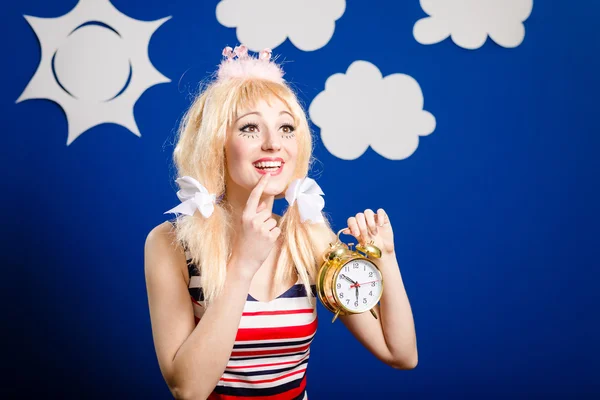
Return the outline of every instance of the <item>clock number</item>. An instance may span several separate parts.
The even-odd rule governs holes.
[[[346,271],[344,272],[349,272],[350,270],[349,266],[346,266],[344,270]]]
[[[354,304],[355,307],[358,307],[358,301],[355,301]]]
[[[376,285],[376,282],[372,282],[371,285],[373,287],[377,286]]]
[[[341,287],[341,283],[337,283],[337,289],[340,289]]]
[[[344,297],[344,293],[342,292],[343,293],[339,293],[339,297],[342,298]]]
[[[358,262],[354,262],[353,264],[353,268],[355,269],[359,268],[359,266]]]
[[[363,304],[367,304],[367,298],[363,298]]]
[[[372,278],[373,276],[373,272],[369,272],[369,278]]]
[[[350,299],[345,300],[347,301],[347,306],[349,304],[350,300]]]
[[[373,292],[371,290],[369,293],[369,296],[373,296]]]

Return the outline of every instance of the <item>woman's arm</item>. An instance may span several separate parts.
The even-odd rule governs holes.
[[[418,364],[418,357],[415,328],[411,308],[404,286],[394,249],[393,234],[390,222],[383,209],[379,209],[377,217],[371,209],[348,219],[349,234],[354,235],[360,242],[368,242],[373,239],[375,243],[382,251],[382,259],[372,259],[381,270],[384,282],[384,288],[380,304],[374,308],[378,316],[377,321],[369,312],[340,317],[341,321],[364,346],[380,360],[396,369],[412,369]],[[328,244],[337,240],[333,232],[321,225],[316,227],[314,239],[321,248],[318,254],[322,254],[327,250]],[[369,225],[374,229],[369,231]]]
[[[382,273],[384,282],[384,288],[380,303],[375,309],[378,316],[377,321],[369,312],[341,317],[339,318],[357,339],[378,358],[395,369],[410,369],[415,368],[418,362],[415,328],[411,309],[395,254],[388,254],[375,261]]]
[[[182,271],[186,264],[185,256],[180,246],[175,247],[170,225],[167,221],[153,229],[148,236],[145,245],[145,274],[154,342],[160,368],[164,378],[174,397],[180,399],[192,399],[207,398],[217,384],[225,369],[231,353],[250,285],[251,279],[233,274],[228,274],[223,293],[207,309],[200,321],[195,327],[192,304]],[[238,271],[242,268],[228,268],[238,261],[232,258],[227,270]]]

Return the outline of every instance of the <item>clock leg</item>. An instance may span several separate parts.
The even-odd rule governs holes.
[[[371,313],[375,319],[379,319],[378,318],[374,310],[374,308],[370,309],[370,311]]]
[[[337,319],[340,314],[340,311],[342,310],[338,310],[335,314],[332,320],[332,323],[334,323],[336,319]]]

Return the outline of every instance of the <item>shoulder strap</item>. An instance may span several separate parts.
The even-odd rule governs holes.
[[[176,229],[177,227],[177,223],[176,219],[175,219],[167,221]],[[184,242],[180,242],[181,245],[186,253],[188,252],[188,248]]]
[[[198,267],[191,261],[188,247],[185,242],[180,242],[184,252],[186,258],[190,280],[190,288],[199,287],[199,281],[200,271]],[[177,227],[176,220],[169,220],[175,229]]]

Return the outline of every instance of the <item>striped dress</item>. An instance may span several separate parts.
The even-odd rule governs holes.
[[[237,400],[241,399],[264,400],[276,400],[307,399],[306,386],[306,373],[310,350],[310,345],[316,332],[318,321],[315,307],[311,306],[305,289],[298,279],[297,283],[275,299],[269,302],[257,301],[249,293],[243,312],[230,358],[223,374],[208,400]],[[205,311],[205,303],[202,289],[200,285],[200,273],[197,267],[192,263],[189,251],[185,249],[189,275],[189,292],[193,306],[196,325]],[[312,285],[313,294],[317,289]]]

